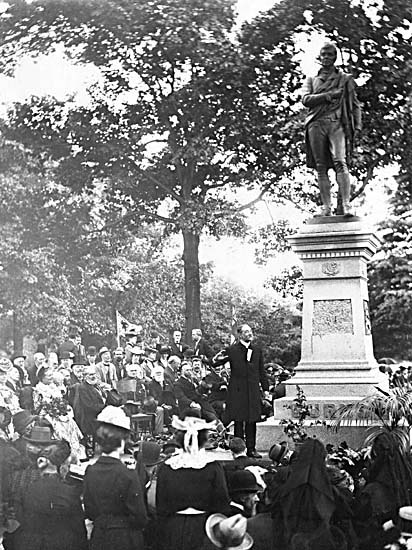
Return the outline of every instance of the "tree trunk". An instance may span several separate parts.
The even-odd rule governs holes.
[[[23,339],[22,335],[18,321],[18,316],[16,312],[17,311],[13,311],[13,353],[19,353],[23,352]]]
[[[185,282],[185,308],[186,330],[186,341],[191,341],[191,332],[193,328],[201,328],[200,295],[199,251],[199,243],[200,239],[199,235],[183,229],[184,252],[183,253]]]

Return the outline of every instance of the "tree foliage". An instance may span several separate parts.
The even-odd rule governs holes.
[[[38,0],[28,3],[17,0],[10,2],[0,25],[0,39],[3,68],[10,71],[23,54],[35,55],[61,44],[75,62],[99,67],[101,78],[90,90],[90,105],[80,108],[69,102],[60,103],[49,98],[34,98],[26,104],[16,106],[10,117],[10,136],[59,163],[59,181],[75,192],[94,191],[97,185],[114,221],[131,228],[144,220],[162,221],[168,230],[183,233],[186,301],[186,319],[189,327],[200,324],[200,298],[198,248],[202,232],[207,231],[216,236],[226,233],[238,234],[244,230],[242,213],[245,206],[228,197],[227,189],[241,186],[258,187],[258,194],[273,189],[281,198],[291,193],[290,185],[283,185],[280,178],[292,170],[293,160],[290,153],[295,141],[292,134],[280,131],[289,125],[291,94],[298,82],[290,36],[280,42],[265,68],[257,59],[249,45],[236,36],[233,0],[185,0],[181,2],[158,0],[140,2],[104,0],[86,2]]]
[[[317,31],[336,41],[347,69],[355,75],[364,107],[364,131],[351,169],[359,181],[353,195],[360,193],[379,167],[396,161],[409,179],[410,123],[407,100],[411,92],[411,8],[401,0],[384,0],[380,3],[345,0],[283,0],[236,32],[233,0],[143,0],[135,3],[130,0],[10,0],[0,19],[0,67],[9,75],[25,55],[36,56],[61,46],[74,63],[97,67],[101,78],[89,89],[90,103],[79,107],[74,97],[63,102],[50,97],[33,98],[12,108],[2,134],[30,151],[38,178],[30,191],[48,207],[33,215],[38,229],[24,245],[24,253],[35,250],[44,256],[61,293],[77,283],[78,316],[83,316],[82,289],[91,287],[96,294],[96,304],[111,311],[142,275],[127,258],[136,258],[130,247],[144,237],[148,222],[161,222],[166,233],[181,232],[184,244],[183,256],[186,328],[200,324],[200,272],[198,249],[201,236],[206,230],[213,235],[245,233],[244,206],[237,198],[241,188],[258,189],[256,201],[266,192],[279,201],[292,200],[310,211],[317,189],[303,185],[295,171],[304,164],[302,144],[303,112],[297,93],[302,80],[297,56],[299,36]],[[23,251],[23,246],[11,239],[17,225],[3,226],[9,248]],[[5,178],[13,177],[6,161],[3,171]]]
[[[204,318],[205,336],[214,347],[217,352],[230,343],[230,324],[232,311],[235,311],[238,327],[243,323],[248,323],[252,327],[257,344],[263,347],[265,361],[281,362],[282,364],[296,366],[300,357],[300,343],[301,321],[299,313],[287,302],[280,299],[270,292],[262,296],[242,288],[222,279],[213,277],[203,287]]]
[[[371,303],[371,319],[375,337],[376,356],[380,357],[392,355],[403,359],[412,357],[412,229],[412,165],[411,156],[405,154],[400,165],[399,174],[397,179],[398,187],[391,200],[392,214],[388,219],[382,222],[381,227],[384,232],[384,240],[380,257],[373,261],[369,273],[369,283]],[[412,150],[412,106],[410,101],[408,107],[409,132],[405,132],[403,143],[406,152]]]
[[[405,133],[408,129],[407,102],[412,90],[412,45],[410,39],[412,24],[412,7],[401,0],[391,0],[358,2],[354,0],[300,0],[279,3],[246,26],[246,32],[254,41],[260,57],[264,59],[277,48],[279,39],[283,40],[291,19],[296,37],[320,33],[327,39],[335,42],[340,52],[340,60],[347,71],[352,72],[358,84],[358,94],[363,106],[363,127],[362,138],[355,155],[352,170],[358,181],[352,196],[358,196],[371,179],[377,168],[395,162],[400,162],[404,156],[409,154],[402,146]]]

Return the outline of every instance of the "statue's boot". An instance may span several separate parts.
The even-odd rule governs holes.
[[[318,182],[322,204],[318,212],[315,217],[327,216],[331,216],[331,184],[327,172],[318,172]]]
[[[355,215],[352,208],[350,204],[350,192],[351,188],[350,179],[349,173],[345,170],[346,171],[337,171],[336,175],[337,183],[338,181],[339,190],[342,200],[342,212],[345,217],[351,217]]]

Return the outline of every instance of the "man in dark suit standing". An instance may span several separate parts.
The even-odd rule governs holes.
[[[192,330],[192,339],[193,343],[194,355],[201,358],[203,362],[208,363],[212,360],[213,354],[212,348],[207,344],[203,338],[202,330],[196,328]]]
[[[268,393],[269,385],[264,367],[262,350],[252,343],[253,335],[250,325],[244,324],[238,328],[239,340],[227,349],[227,353],[230,364],[231,372],[228,389],[226,412],[228,420],[234,420],[234,436],[245,439],[248,457],[261,458],[256,449],[256,424],[261,418],[261,389]]]
[[[173,356],[173,355],[177,356],[182,360],[184,355],[183,355],[186,350],[187,350],[189,346],[181,341],[182,339],[182,332],[179,330],[173,330],[172,340],[169,345],[170,351],[170,355]]]

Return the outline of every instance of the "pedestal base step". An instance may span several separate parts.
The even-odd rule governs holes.
[[[359,449],[363,447],[367,432],[371,425],[367,423],[351,423],[351,425],[346,425],[342,427],[337,431],[333,430],[327,425],[311,425],[309,420],[305,425],[305,429],[309,437],[317,437],[324,445],[329,444],[337,446],[344,441],[353,449]],[[261,452],[267,452],[273,444],[287,441],[290,448],[294,447],[293,441],[287,437],[283,430],[283,426],[280,422],[272,417],[266,421],[257,424],[257,449]]]

